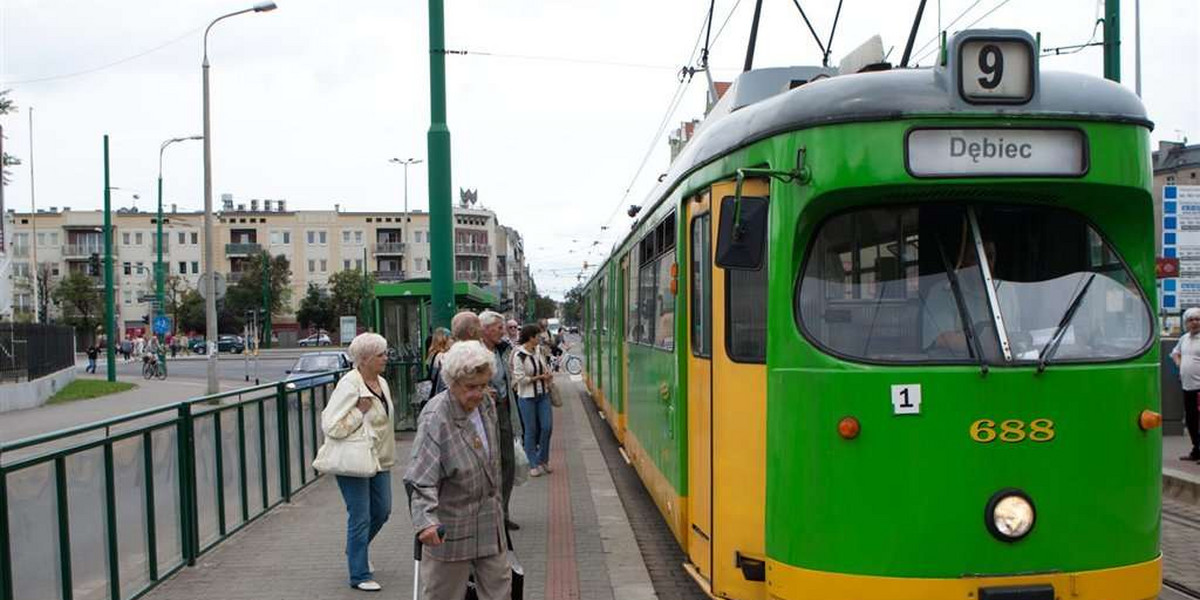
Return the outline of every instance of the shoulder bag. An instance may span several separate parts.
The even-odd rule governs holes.
[[[374,448],[375,434],[364,417],[364,424],[343,439],[326,437],[311,466],[320,473],[356,477],[372,477],[381,470]]]

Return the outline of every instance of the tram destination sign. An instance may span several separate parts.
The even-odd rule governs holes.
[[[1162,248],[1164,260],[1178,260],[1178,272],[1162,278],[1161,308],[1171,313],[1195,306],[1200,306],[1200,186],[1187,186],[1165,185],[1162,191]]]
[[[1077,177],[1087,173],[1088,159],[1086,136],[1080,131],[1073,129],[915,129],[908,133],[906,143],[906,167],[913,177],[988,177],[1021,176]]]

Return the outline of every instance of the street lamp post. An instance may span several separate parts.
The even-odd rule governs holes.
[[[203,139],[198,135],[185,137],[173,138],[163,142],[160,147],[159,165],[157,185],[157,193],[158,197],[157,206],[157,256],[155,272],[156,309],[151,312],[156,316],[166,314],[164,301],[165,271],[163,257],[163,185],[162,168],[164,151],[170,145],[177,142]],[[165,352],[163,359],[165,364]]]
[[[213,228],[210,115],[209,88],[209,63],[207,55],[207,37],[209,32],[216,23],[230,17],[251,12],[266,12],[276,9],[276,4],[270,0],[256,4],[250,8],[226,14],[214,19],[206,28],[203,38],[202,84],[203,134],[204,206],[204,253],[205,271],[203,277],[208,283],[208,292],[205,297],[206,335],[207,393],[214,394],[218,392],[217,379],[217,342],[216,287],[213,253]]]
[[[403,165],[404,169],[404,203],[403,208],[404,212],[403,235],[406,244],[412,247],[412,242],[409,236],[408,224],[411,219],[408,210],[408,167],[423,162],[422,159],[407,158],[407,159],[392,158],[388,160],[391,163]],[[405,252],[406,257],[412,252]]]

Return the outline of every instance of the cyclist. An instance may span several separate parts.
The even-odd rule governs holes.
[[[157,368],[159,360],[159,356],[161,349],[157,336],[152,335],[147,342],[144,349],[143,359],[144,363],[148,363],[153,368]]]

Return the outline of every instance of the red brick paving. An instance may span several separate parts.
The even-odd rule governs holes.
[[[546,600],[576,600],[580,598],[579,581],[575,551],[574,525],[572,511],[564,435],[552,436],[550,466],[554,472],[543,477],[549,477],[549,527],[547,543],[547,574],[545,596]]]

